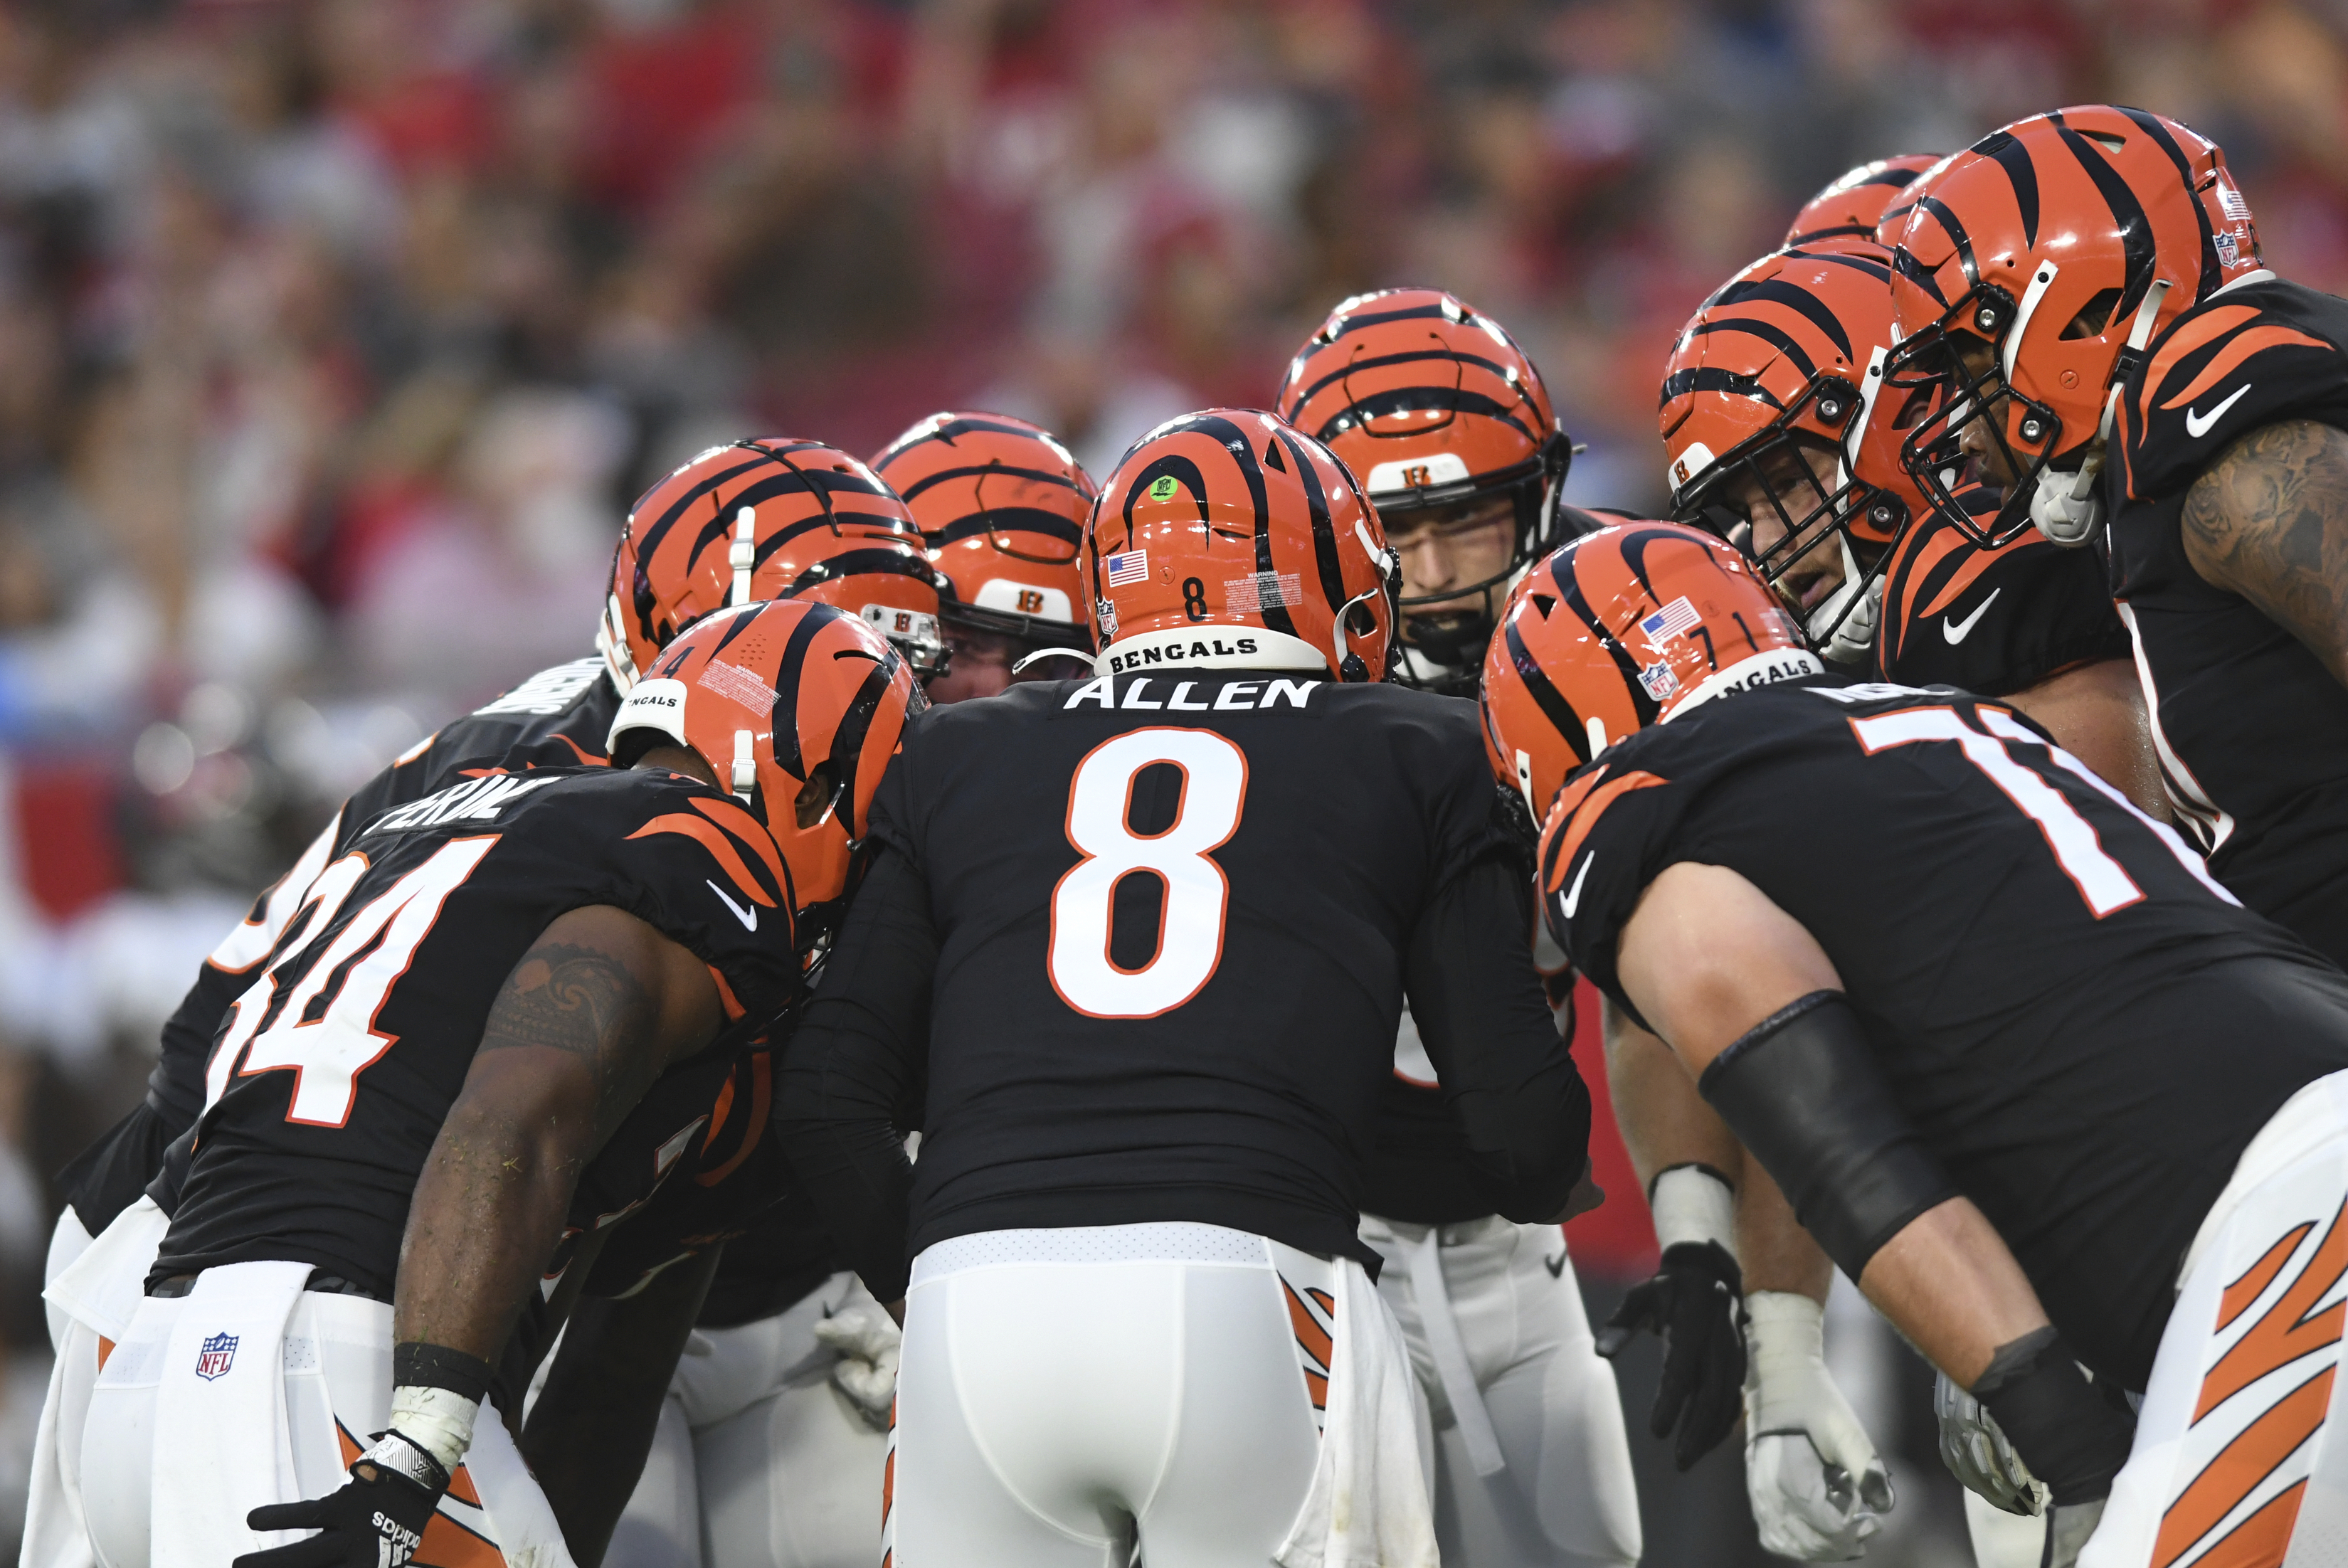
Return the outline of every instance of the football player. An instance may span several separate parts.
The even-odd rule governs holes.
[[[1603,1015],[1607,1069],[1614,1115],[1648,1200],[1662,1256],[1657,1274],[1631,1291],[1598,1338],[1599,1354],[1613,1357],[1643,1328],[1665,1338],[1665,1365],[1649,1424],[1654,1436],[1673,1438],[1675,1461],[1685,1470],[1728,1434],[1742,1408],[1746,1428],[1745,1481],[1760,1542],[1776,1554],[1817,1562],[1859,1557],[1894,1501],[1888,1469],[1825,1367],[1822,1316],[1832,1265],[1797,1224],[1774,1185],[1699,1096],[1661,1041],[1609,1003]],[[1554,603],[1555,588],[1539,569],[1519,584],[1487,657],[1483,697],[1486,747],[1497,776],[1511,779],[1538,814],[1569,773],[1611,739],[1604,717],[1577,717],[1542,673],[1518,624],[1517,607],[1531,593]]]
[[[1869,165],[1830,186],[1795,225],[1814,230],[1811,243],[1767,256],[1739,272],[1699,308],[1673,345],[1657,402],[1675,515],[1733,541],[1807,622],[1811,644],[1840,665],[1859,665],[1869,655],[1884,554],[1921,509],[1899,460],[1899,428],[1911,406],[1881,398],[1881,366],[1891,345],[1888,254],[1855,231],[1899,188]],[[1894,1499],[1887,1468],[1824,1367],[1821,1320],[1831,1268],[1725,1127],[1702,1103],[1662,1042],[1611,1005],[1605,1017],[1610,1084],[1619,1126],[1649,1195],[1663,1254],[1658,1274],[1624,1301],[1601,1342],[1614,1352],[1640,1327],[1665,1335],[1666,1374],[1651,1425],[1659,1437],[1676,1431],[1675,1456],[1684,1469],[1725,1435],[1744,1404],[1746,1490],[1762,1544],[1780,1555],[1823,1562],[1859,1556]],[[1605,724],[1544,722],[1560,703],[1513,630],[1504,629],[1487,658],[1487,706],[1523,744],[1504,749],[1488,724],[1495,767],[1516,779],[1534,814],[1544,813],[1562,776],[1608,743]],[[1669,699],[1676,676],[1662,664],[1639,672],[1649,704]],[[1537,571],[1518,594],[1544,591]]]
[[[936,705],[997,695],[1016,679],[1064,676],[1088,665],[1092,634],[1082,607],[1077,548],[1097,487],[1056,437],[1022,419],[983,412],[941,412],[917,421],[872,459],[873,468],[901,494],[924,533],[938,576],[945,637],[953,655],[953,670],[928,688]]]
[[[1544,823],[1540,864],[1548,919],[1581,970],[1662,1038],[1838,1265],[1918,1348],[1984,1406],[2052,1498],[2047,1562],[2133,1568],[2188,1560],[2275,1565],[2348,1550],[2348,1523],[2330,1502],[2348,1463],[2328,1427],[2342,1318],[2321,1310],[2348,1264],[2348,981],[2282,929],[2241,908],[2184,843],[2009,707],[1959,692],[1855,684],[1824,672],[1739,554],[1698,531],[1634,523],[1574,542],[1540,569],[1509,619],[1567,711],[1616,738],[1569,779]],[[1838,852],[1824,857],[1787,822],[1828,805]],[[2143,1395],[2137,1420],[2081,1373]],[[1661,663],[1676,688],[1657,703],[1636,677]]]
[[[1292,359],[1273,404],[1282,418],[1324,442],[1356,473],[1385,525],[1402,570],[1396,676],[1406,684],[1472,698],[1482,655],[1511,581],[1566,534],[1598,523],[1561,504],[1561,490],[1573,452],[1539,371],[1499,324],[1446,292],[1402,287],[1355,296],[1341,303]]]
[[[1404,992],[1460,1122],[1480,1212],[1555,1224],[1585,1165],[1588,1099],[1546,1006],[1525,939],[1521,850],[1475,751],[1473,707],[1384,682],[1394,624],[1393,558],[1354,476],[1315,439],[1266,413],[1215,409],[1163,424],[1127,454],[1096,507],[1083,562],[1103,645],[1092,680],[1027,683],[992,702],[940,709],[912,730],[874,819],[881,849],[784,1067],[780,1115],[790,1153],[878,1298],[907,1296],[889,1548],[904,1563],[1095,1565],[1134,1545],[1154,1568],[1265,1561],[1287,1542],[1309,1560],[1433,1563],[1436,1545],[1411,1431],[1415,1386],[1395,1320],[1370,1283],[1357,1212]],[[920,1164],[908,1166],[892,1118],[901,1097],[927,1076]]]
[[[223,1016],[294,916],[344,829],[469,778],[602,760],[605,738],[623,696],[667,641],[705,614],[733,603],[794,596],[836,604],[891,633],[915,667],[940,665],[933,590],[909,512],[858,459],[816,442],[770,438],[709,449],[668,475],[633,508],[615,552],[613,590],[596,638],[599,655],[542,671],[469,717],[444,727],[360,789],[212,954],[165,1029],[145,1100],[60,1176],[67,1205],[58,1221],[47,1270],[52,1310],[64,1325],[36,1449],[24,1557],[28,1568],[70,1568],[88,1560],[88,1534],[79,1501],[79,1430],[102,1341],[118,1340],[167,1220],[177,1175],[164,1172],[166,1150],[190,1128],[203,1102],[203,1065]],[[67,1274],[90,1239],[119,1222],[125,1228],[101,1258]],[[142,1195],[160,1177],[158,1200]]]
[[[2277,279],[2262,268],[2251,216],[2216,146],[2178,123],[2141,111],[2095,105],[2016,121],[1937,170],[1900,233],[1894,304],[1908,337],[1893,373],[1954,377],[1957,398],[1915,431],[1907,459],[1926,489],[1945,490],[1976,474],[2002,493],[1999,511],[1969,525],[1989,547],[2034,526],[2050,540],[2103,550],[2136,657],[2168,801],[2224,884],[2335,961],[2348,960],[2347,861],[2348,760],[2324,715],[2348,716],[2348,620],[2328,542],[2348,535],[2348,438],[2335,429],[2334,389],[2348,386],[2347,317],[2329,296]],[[1934,462],[1926,448],[1956,443],[1963,464]]]
[[[1691,453],[1699,459],[1676,497],[1675,515],[1757,546],[1760,574],[1814,603],[1850,560],[1882,560],[1884,541],[1894,538],[1880,583],[1882,619],[1856,611],[1824,652],[1847,665],[1866,659],[1879,677],[1912,685],[1944,684],[2005,698],[2147,810],[2167,818],[2140,691],[2097,560],[2028,532],[1988,550],[1928,500],[1901,464],[1903,438],[1933,407],[1929,383],[1880,390],[1884,348],[1897,338],[1889,290],[1890,252],[1848,233],[1756,263],[1704,305],[1681,337],[1667,371],[1663,422],[1675,480]],[[1975,484],[1951,498],[1971,516],[1996,507],[1996,492]],[[1665,1095],[1681,1095],[1679,1074],[1654,1074]],[[1970,1440],[1952,1431],[1953,1454]]]
[[[681,1355],[664,1353],[643,1320],[667,1321],[665,1304],[591,1278],[592,1302],[574,1314],[530,1418],[532,1433],[563,1440],[573,1469],[595,1468],[629,1428],[613,1410],[609,1389],[651,1365],[675,1365],[653,1444],[606,1558],[611,1568],[719,1563],[792,1568],[860,1568],[869,1560],[897,1351],[897,1327],[838,1260],[827,1233],[777,1173],[767,1181],[779,1201],[736,1224],[721,1222],[697,1203],[689,1216],[648,1215],[633,1233],[655,1243],[677,1229],[726,1239],[697,1323]],[[1041,649],[1089,650],[1075,558],[1095,485],[1054,438],[1020,419],[983,413],[939,413],[917,422],[873,459],[871,468],[903,501],[921,531],[938,578],[939,620],[951,665],[925,686],[934,704],[999,694],[1014,679],[1020,660]],[[728,1173],[726,1190],[756,1185],[763,1171]],[[648,1272],[664,1266],[665,1255],[631,1261]]]
[[[515,1405],[496,1365],[529,1311],[560,1315],[568,1277],[708,1128],[705,1114],[645,1129],[636,1111],[703,1106],[740,1050],[798,993],[825,906],[845,892],[868,806],[919,693],[901,656],[862,620],[823,603],[759,603],[707,616],[644,671],[613,723],[610,763],[486,775],[351,826],[228,1015],[206,1068],[206,1106],[170,1223],[129,1326],[99,1370],[82,1443],[89,1520],[101,1561],[120,1568],[234,1558],[247,1568],[386,1567],[486,1546],[509,1563],[571,1561],[556,1520],[501,1424]],[[703,1078],[701,1091],[672,1102],[661,1090],[683,1075]]]
[[[1377,1282],[1402,1325],[1436,1420],[1437,1532],[1447,1558],[1501,1564],[1634,1563],[1641,1550],[1635,1489],[1612,1370],[1595,1356],[1581,1295],[1563,1241],[1551,1228],[1517,1224],[1491,1212],[1472,1177],[1460,1131],[1406,1006],[1393,1074],[1383,1089],[1378,1158],[1370,1170],[1362,1236],[1386,1262]],[[1365,484],[1401,559],[1403,629],[1397,675],[1407,683],[1473,697],[1480,656],[1509,583],[1565,531],[1599,525],[1558,500],[1570,453],[1539,370],[1498,325],[1447,293],[1400,288],[1346,300],[1298,351],[1274,402],[1288,418],[1313,431]],[[1572,977],[1553,950],[1539,954],[1564,1033],[1570,1037]]]

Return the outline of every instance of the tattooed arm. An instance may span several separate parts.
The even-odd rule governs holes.
[[[2199,574],[2211,585],[2238,593],[2308,646],[2343,685],[2348,685],[2348,432],[2305,420],[2265,426],[2232,444],[2188,490],[2181,521],[2186,554]]]
[[[723,1016],[713,981],[701,961],[631,914],[605,905],[569,911],[548,926],[510,975],[495,1001],[463,1089],[442,1126],[412,1200],[396,1281],[394,1339],[447,1347],[494,1363],[560,1235],[581,1171],[666,1066],[703,1047],[716,1034]]]

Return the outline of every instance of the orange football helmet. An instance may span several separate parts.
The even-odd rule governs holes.
[[[1635,521],[1612,524],[1571,540],[1533,568],[1515,590],[1485,658],[1481,703],[1488,758],[1501,786],[1519,794],[1538,823],[1567,776],[1618,738],[1720,695],[1823,671],[1795,622],[1744,555],[1705,531],[1674,522]]]
[[[1936,155],[1899,155],[1865,163],[1849,170],[1819,191],[1797,212],[1785,237],[1784,248],[1831,249],[1853,240],[1871,245],[1886,210],[1902,199],[1907,188],[1941,159]]]
[[[1203,645],[1220,656],[1286,668],[1316,662],[1348,683],[1386,679],[1394,641],[1397,569],[1377,517],[1346,467],[1316,439],[1261,410],[1211,409],[1179,417],[1157,428],[1126,452],[1093,510],[1083,558],[1084,578],[1100,631],[1097,668],[1111,674],[1145,663],[1182,662]]]
[[[770,438],[741,440],[704,451],[649,489],[630,511],[615,552],[613,586],[597,641],[618,690],[626,693],[673,637],[717,609],[766,600],[809,598],[860,614],[896,644],[922,679],[945,668],[935,579],[911,514],[892,490],[859,459],[820,442]]]
[[[939,581],[942,617],[946,624],[1012,638],[1025,648],[1090,648],[1090,628],[1078,561],[1084,526],[1098,488],[1063,444],[1045,429],[1013,417],[971,412],[940,412],[916,422],[873,459],[873,469],[901,496],[925,539]]]
[[[1901,459],[1902,434],[1930,406],[1914,389],[1884,397],[1884,367],[1896,340],[1890,299],[1890,253],[1864,241],[1846,238],[1828,252],[1778,252],[1746,267],[1703,304],[1676,338],[1665,366],[1659,408],[1674,519],[1705,527],[1749,552],[1763,579],[1801,602],[1812,640],[1822,646],[1859,603],[1892,542],[1926,503]]]
[[[2112,402],[2154,335],[2186,308],[2260,265],[2255,227],[2219,147],[2178,122],[2137,109],[2096,105],[2033,116],[1996,131],[1921,178],[1894,252],[1893,308],[1903,338],[1888,374],[1902,384],[1941,379],[1947,390],[1937,410],[1910,431],[1902,459],[1926,492],[1974,542],[1993,549],[2035,523],[2056,543],[2082,544],[2101,521],[2094,488]],[[1951,460],[1960,445],[1981,453],[1988,479],[2010,483],[2002,509],[1986,527],[1952,503],[1974,465]]]
[[[904,657],[869,621],[829,603],[802,599],[748,603],[711,612],[671,643],[628,694],[611,727],[608,747],[614,767],[631,766],[651,746],[666,742],[692,750],[764,830],[767,844],[751,843],[768,877],[747,862],[736,882],[756,903],[787,912],[798,950],[808,952],[846,900],[869,822],[869,808],[909,717],[927,706]]]
[[[1343,301],[1293,356],[1274,403],[1282,418],[1320,439],[1362,479],[1365,490],[1395,533],[1418,527],[1419,514],[1491,494],[1506,495],[1513,500],[1515,537],[1504,569],[1478,583],[1400,601],[1406,647],[1440,671],[1461,671],[1469,678],[1496,618],[1498,591],[1525,566],[1552,548],[1560,533],[1559,505],[1572,451],[1539,371],[1501,325],[1447,292],[1400,287]],[[1428,607],[1478,596],[1477,608],[1435,612]],[[1405,660],[1397,675],[1416,685],[1429,678]]]

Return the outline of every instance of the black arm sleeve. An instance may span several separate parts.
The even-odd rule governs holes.
[[[1447,1103],[1466,1131],[1468,1161],[1478,1186],[1500,1214],[1522,1222],[1545,1222],[1561,1212],[1587,1164],[1591,1099],[1549,1006],[1529,948],[1532,914],[1529,872],[1516,853],[1495,849],[1453,875],[1423,911],[1406,954],[1406,983],[1413,1012]]]
[[[850,910],[820,985],[783,1056],[774,1118],[792,1165],[848,1263],[883,1304],[900,1300],[907,1290],[910,1168],[895,1118],[921,1077],[928,1046],[930,1003],[939,947],[922,874],[903,855],[882,844]]]
[[[1842,992],[1820,991],[1807,995],[1766,1018],[1720,1053],[1700,1075],[1698,1089],[1778,1184],[1793,1205],[1798,1222],[1855,1284],[1875,1253],[1914,1219],[1958,1192],[1953,1183],[1891,1094],[1874,1060],[1857,1016]]]

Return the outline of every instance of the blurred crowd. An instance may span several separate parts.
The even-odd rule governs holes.
[[[2020,113],[2085,98],[2142,103],[2220,139],[2284,274],[2348,293],[2348,12],[2335,5],[2201,0],[17,0],[0,12],[0,1337],[36,1407],[46,1176],[136,1097],[161,1021],[201,955],[349,789],[448,717],[541,665],[589,652],[618,519],[650,480],[716,439],[788,432],[870,451],[919,414],[954,404],[1025,415],[1061,432],[1097,477],[1149,425],[1198,405],[1267,403],[1288,353],[1343,295],[1397,282],[1448,287],[1508,324],[1545,369],[1581,454],[1569,498],[1648,511],[1663,494],[1652,409],[1665,345],[1700,298],[1776,240],[1801,198],[1859,160],[1957,147]]]

